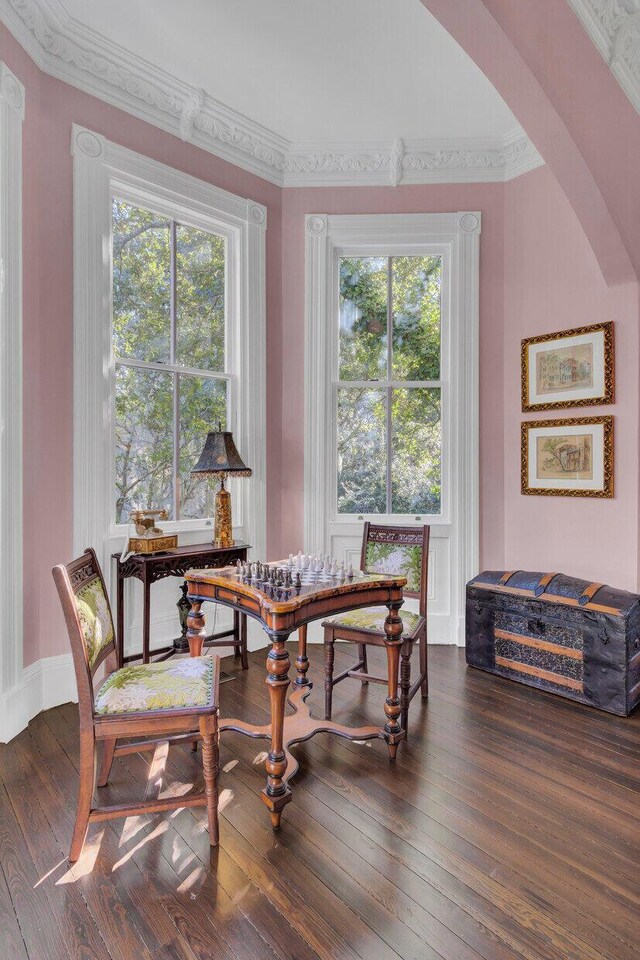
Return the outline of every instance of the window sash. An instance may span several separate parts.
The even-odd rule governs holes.
[[[232,370],[237,362],[233,345],[230,317],[234,314],[237,296],[234,284],[236,253],[233,235],[227,226],[208,217],[201,217],[197,213],[125,185],[112,180],[109,204],[110,212],[115,199],[166,218],[170,225],[171,270],[170,299],[170,362],[155,362],[120,356],[114,351],[113,320],[113,222],[110,215],[110,324],[109,328],[110,348],[110,419],[111,497],[110,501],[111,529],[113,534],[128,531],[129,521],[117,523],[115,513],[116,475],[116,418],[115,414],[116,372],[118,366],[160,371],[172,375],[173,411],[172,519],[165,522],[164,529],[198,529],[213,524],[213,516],[194,517],[180,517],[179,449],[180,409],[179,376],[193,376],[226,382],[227,404],[227,429],[233,430],[238,417],[239,384],[237,375]],[[220,371],[188,366],[175,362],[177,341],[177,314],[176,227],[185,225],[219,237],[225,242],[224,354],[225,358],[225,371]],[[243,525],[242,511],[239,502],[234,514],[234,525]],[[229,485],[232,493],[237,482],[232,480]]]
[[[331,365],[332,443],[332,516],[341,521],[368,519],[380,521],[385,518],[422,520],[432,518],[442,521],[447,516],[448,483],[448,459],[446,450],[449,418],[449,384],[447,376],[449,355],[448,300],[450,265],[448,252],[435,245],[429,247],[397,249],[392,253],[367,248],[339,249],[335,250],[333,293],[336,309],[332,338],[333,344]],[[394,389],[415,389],[431,388],[440,390],[441,470],[441,486],[440,509],[438,513],[404,514],[392,512],[393,488],[392,483],[393,449],[392,395]],[[359,388],[386,391],[386,396],[386,513],[357,513],[339,512],[338,504],[338,390]],[[418,256],[440,257],[442,273],[440,313],[440,380],[406,381],[393,379],[393,258]],[[384,257],[387,262],[387,335],[386,378],[366,380],[348,380],[340,378],[340,259],[356,257]]]
[[[229,343],[229,259],[230,245],[224,230],[217,231],[210,225],[204,225],[199,219],[172,215],[161,203],[148,203],[137,195],[126,190],[113,189],[110,204],[116,199],[169,219],[170,241],[170,291],[169,295],[170,345],[170,362],[152,362],[118,356],[113,350],[113,220],[110,241],[111,263],[111,323],[110,327],[111,349],[111,448],[112,499],[111,508],[112,522],[116,528],[128,526],[128,522],[117,524],[115,517],[116,422],[115,408],[116,390],[115,378],[118,365],[138,369],[156,370],[171,375],[173,396],[172,439],[173,454],[172,471],[172,519],[168,522],[201,526],[212,522],[212,517],[184,518],[180,516],[180,401],[179,376],[189,376],[226,382],[227,429],[231,429],[232,414],[235,407],[236,384],[237,378],[227,370],[230,356]],[[225,243],[224,353],[225,357],[225,371],[213,371],[206,368],[190,367],[176,362],[177,332],[177,229],[179,225],[191,226],[203,232],[222,238]]]

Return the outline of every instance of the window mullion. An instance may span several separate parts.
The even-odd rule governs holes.
[[[392,306],[393,288],[392,279],[393,257],[389,257],[387,263],[387,352],[386,429],[386,448],[387,452],[386,463],[386,512],[389,516],[392,512],[392,493],[391,489],[392,477],[392,424],[391,409],[392,389],[391,384],[393,372],[393,313]]]
[[[172,218],[170,230],[170,363],[175,366],[176,358],[176,289],[177,269],[176,246],[176,222]],[[173,381],[173,512],[174,521],[179,519],[179,472],[178,467],[179,459],[179,381],[178,374],[174,371],[172,375]]]
[[[180,493],[179,466],[179,432],[180,410],[180,390],[179,377],[178,373],[173,373],[173,451],[173,481],[174,519],[179,520]]]

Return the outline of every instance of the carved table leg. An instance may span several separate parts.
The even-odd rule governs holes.
[[[325,627],[325,634],[324,644],[325,662],[325,719],[330,721],[332,714],[332,701],[333,681],[334,659],[334,639],[332,627]]]
[[[284,720],[286,699],[289,682],[288,672],[290,665],[289,655],[286,644],[289,634],[277,634],[269,634],[272,646],[267,658],[267,665],[268,676],[266,681],[269,689],[271,712],[271,745],[266,762],[267,784],[261,795],[270,812],[274,830],[279,829],[283,807],[291,800],[291,792],[284,779],[287,766],[287,760],[283,742]]]
[[[143,570],[143,663],[148,663],[150,659],[150,591],[151,585],[148,578],[147,567],[145,566]]]
[[[306,675],[309,668],[309,662],[307,654],[307,624],[298,628],[298,653],[296,661],[296,668],[297,674],[295,682],[296,687],[311,687],[311,683]]]
[[[398,696],[398,685],[399,663],[402,640],[403,624],[398,612],[402,602],[395,602],[387,605],[389,611],[384,623],[385,637],[385,646],[387,651],[388,669],[388,694],[385,704],[385,714],[387,718],[387,722],[384,727],[384,737],[388,745],[390,759],[395,759],[399,742],[406,737],[406,733],[402,728],[398,720],[401,713],[401,705]]]
[[[241,643],[241,662],[243,670],[248,670],[247,636],[247,615],[241,612],[240,617]]]
[[[190,656],[194,657],[202,655],[202,649],[205,638],[205,620],[204,615],[201,611],[202,601],[191,601],[191,609],[188,615],[188,621],[187,638],[189,645]]]
[[[411,685],[411,660],[413,645],[412,641],[406,641],[402,644],[401,651],[400,676],[401,722],[402,727],[406,734],[408,727],[409,696]]]
[[[120,562],[118,562],[117,581],[117,655],[118,667],[121,668],[124,664],[124,578],[121,574],[120,569]]]

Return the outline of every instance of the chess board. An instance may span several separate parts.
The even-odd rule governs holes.
[[[382,591],[378,602],[384,602],[384,590],[401,588],[406,581],[404,577],[394,574],[362,573],[340,563],[331,556],[298,554],[281,561],[265,563],[261,561],[241,562],[222,568],[187,571],[186,578],[189,584],[189,597],[201,596],[205,599],[214,599],[222,603],[232,601],[240,607],[244,604],[251,615],[269,619],[307,606],[311,603],[324,603],[332,598],[333,605],[358,607],[358,594],[371,595],[371,591]]]
[[[305,588],[322,588],[328,586],[338,586],[362,578],[362,574],[353,570],[351,563],[347,566],[328,554],[312,555],[300,552],[296,555],[290,554],[288,559],[271,563],[256,561],[247,562],[237,561],[235,571],[238,580],[252,586],[277,599],[298,595]]]

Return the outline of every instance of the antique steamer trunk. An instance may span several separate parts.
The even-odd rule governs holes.
[[[640,700],[640,596],[603,585],[553,573],[488,571],[480,574],[467,584],[466,615],[466,658],[469,665],[579,701],[618,715],[628,715]]]

